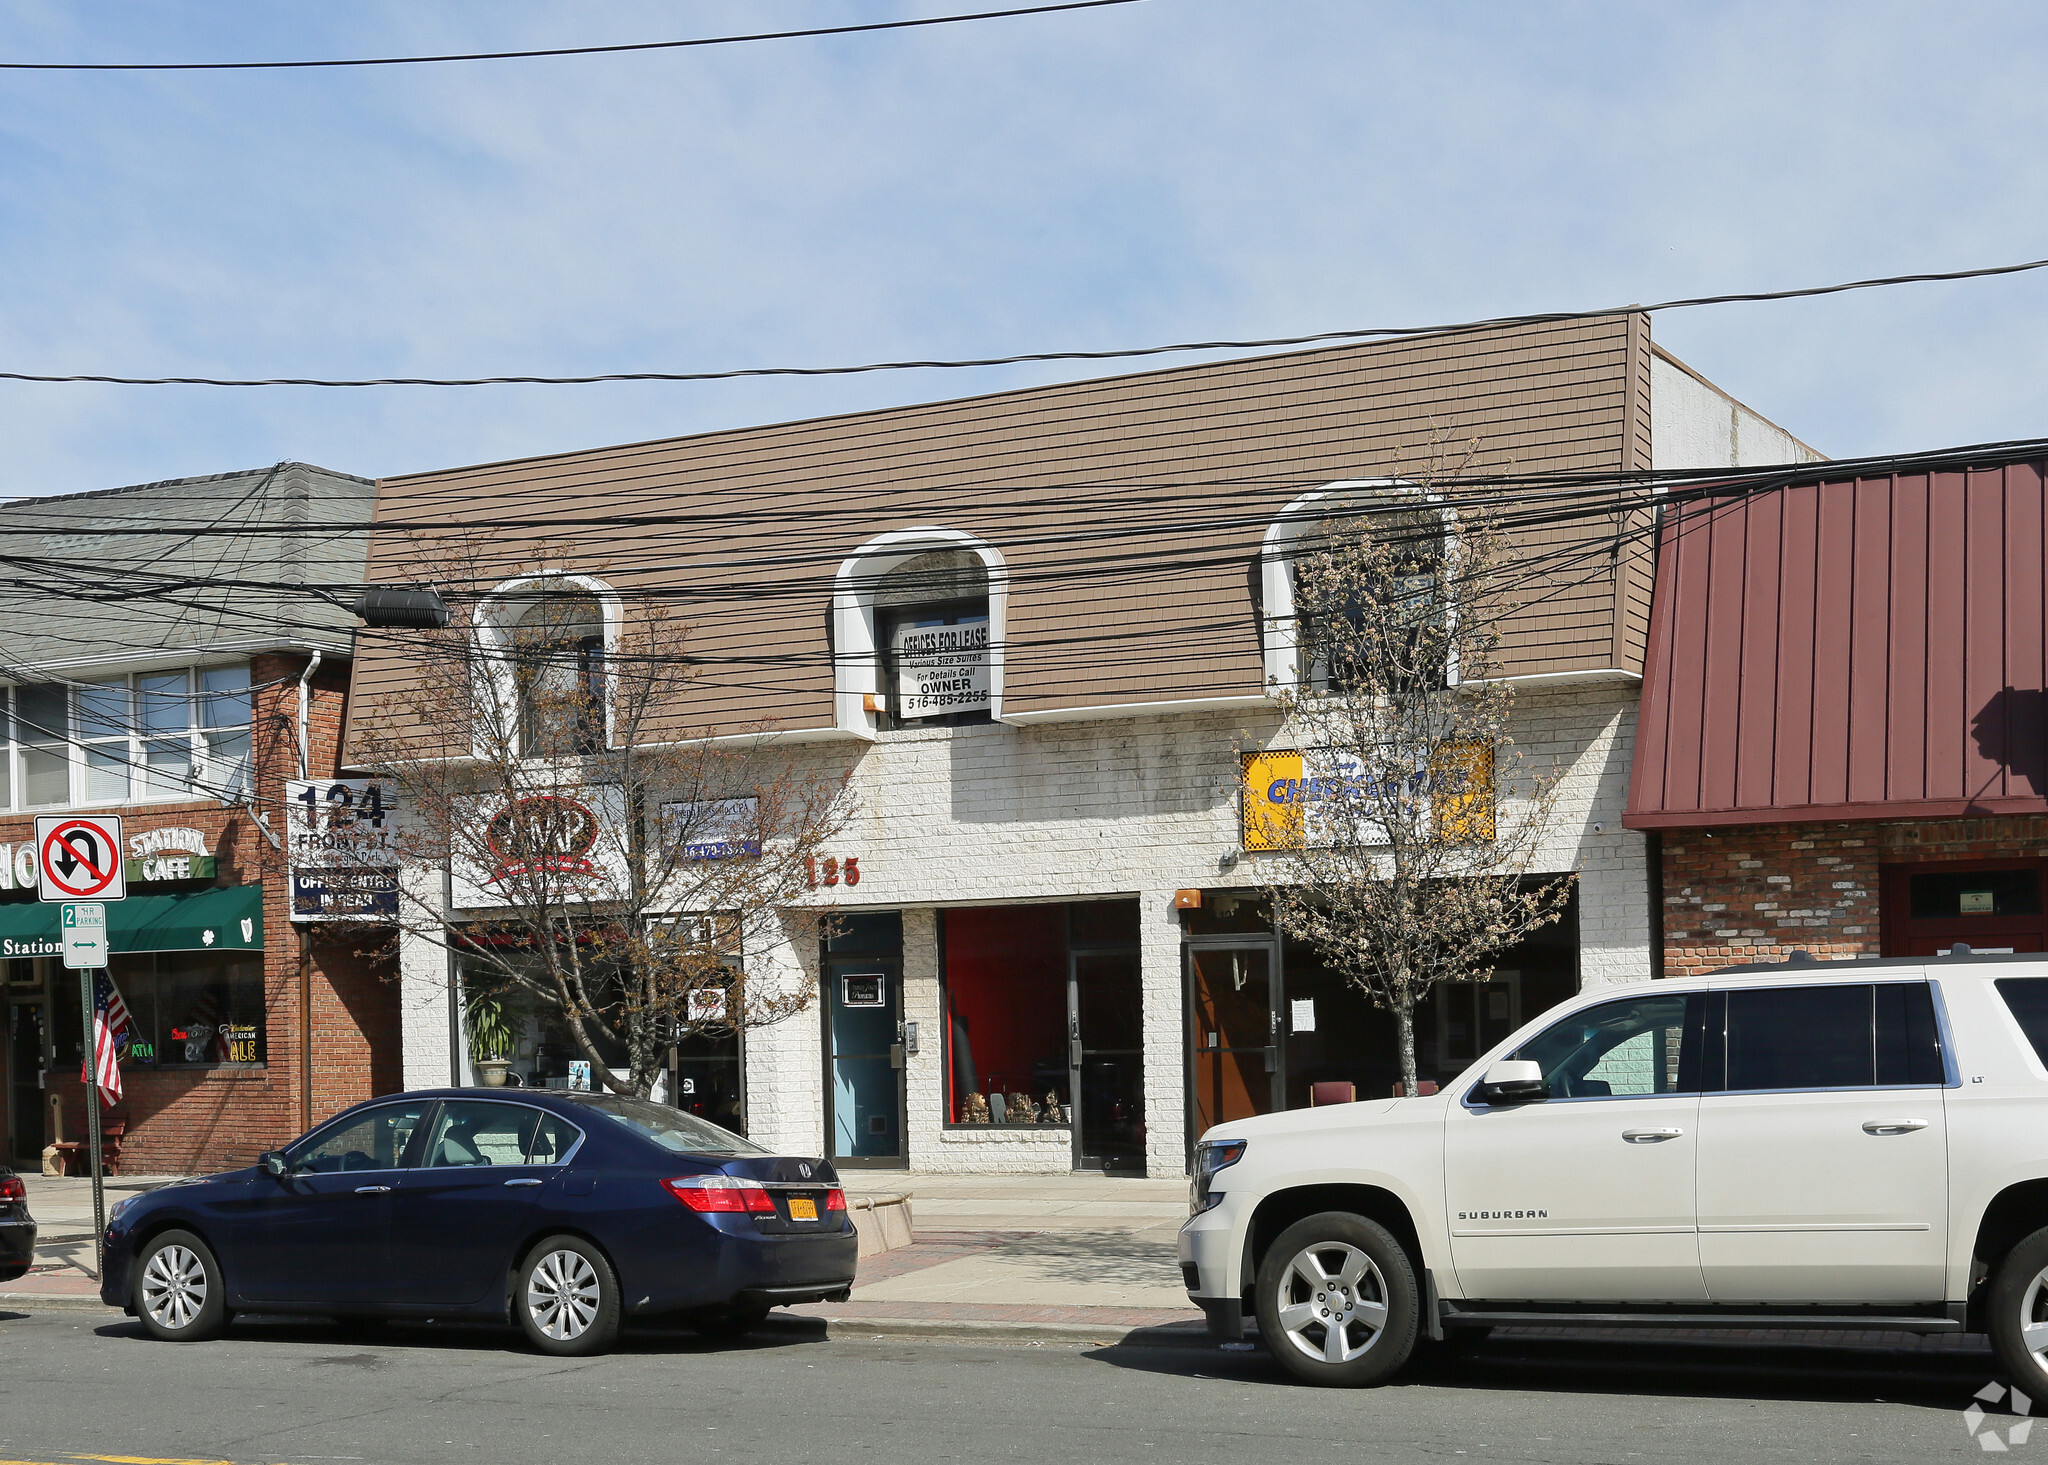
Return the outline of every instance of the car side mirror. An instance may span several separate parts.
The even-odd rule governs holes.
[[[1539,1063],[1532,1060],[1501,1059],[1489,1066],[1475,1094],[1478,1101],[1492,1105],[1512,1105],[1540,1101],[1549,1098],[1548,1086]]]
[[[267,1174],[273,1177],[282,1178],[288,1174],[287,1159],[281,1151],[263,1152],[258,1159],[258,1165]]]

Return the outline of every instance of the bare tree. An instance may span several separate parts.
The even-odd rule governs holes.
[[[451,627],[418,635],[407,688],[372,692],[358,715],[355,760],[394,779],[403,816],[401,842],[409,867],[443,872],[456,920],[445,921],[439,880],[401,879],[402,924],[458,954],[472,995],[523,993],[558,1019],[597,1080],[620,1094],[648,1097],[673,1042],[778,1022],[808,1007],[815,982],[792,971],[756,977],[739,958],[777,944],[813,942],[822,931],[808,877],[821,845],[843,826],[844,777],[803,768],[772,741],[770,727],[712,733],[678,721],[694,669],[687,654],[688,629],[659,604],[609,605],[574,582],[535,569],[517,591],[487,598],[456,592]],[[478,546],[441,546],[435,578],[445,586],[480,586],[518,577]],[[625,1075],[614,1074],[601,1049],[625,1053]]]
[[[1325,961],[1396,1019],[1403,1090],[1419,1093],[1413,1024],[1416,1007],[1438,983],[1474,979],[1490,970],[1502,951],[1558,917],[1569,894],[1570,879],[1530,876],[1556,803],[1556,775],[1531,764],[1509,737],[1512,685],[1494,675],[1502,622],[1512,604],[1513,566],[1506,543],[1485,511],[1461,514],[1433,490],[1403,486],[1328,507],[1331,516],[1301,537],[1294,568],[1299,678],[1281,697],[1303,768],[1285,803],[1271,806],[1247,844],[1270,849],[1263,880],[1281,930],[1317,948]]]

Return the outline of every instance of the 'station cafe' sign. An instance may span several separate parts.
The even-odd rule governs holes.
[[[1332,748],[1276,751],[1243,755],[1241,773],[1241,844],[1248,852],[1334,847],[1350,832],[1368,847],[1388,843],[1383,829],[1376,827],[1368,808],[1376,793],[1358,757]],[[1494,750],[1479,742],[1457,742],[1443,746],[1430,766],[1419,768],[1405,780],[1416,794],[1427,798],[1435,828],[1478,842],[1493,838],[1495,815]]]

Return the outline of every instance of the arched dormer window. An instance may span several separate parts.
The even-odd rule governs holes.
[[[580,575],[533,575],[501,584],[478,606],[476,626],[492,697],[479,711],[491,719],[486,733],[522,758],[576,757],[597,753],[609,745],[611,712],[605,664],[619,632],[619,596],[602,581]]]
[[[1414,618],[1415,623],[1456,614],[1450,590],[1458,549],[1455,510],[1420,485],[1393,479],[1341,481],[1301,496],[1287,506],[1265,532],[1261,558],[1262,620],[1266,682],[1275,692],[1326,684],[1333,671],[1321,647],[1334,638],[1307,624],[1297,610],[1297,577],[1303,562],[1327,541],[1331,526],[1364,527],[1394,550],[1376,594],[1395,603],[1396,619]],[[1454,653],[1449,679],[1458,680]]]
[[[982,723],[1000,718],[1007,578],[1001,553],[972,535],[934,526],[889,532],[865,543],[841,565],[836,578],[833,618],[836,722],[841,729],[867,735],[889,728]]]

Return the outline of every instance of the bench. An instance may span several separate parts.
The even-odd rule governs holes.
[[[90,1141],[60,1141],[48,1147],[55,1152],[61,1173],[67,1176],[89,1172],[90,1163]],[[120,1175],[121,1150],[126,1128],[125,1120],[103,1124],[101,1136],[102,1163],[105,1174]]]

